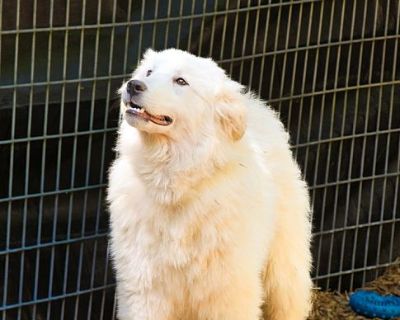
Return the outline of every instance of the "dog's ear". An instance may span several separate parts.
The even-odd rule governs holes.
[[[217,100],[215,108],[216,121],[220,126],[223,132],[233,141],[239,140],[244,134],[246,127],[246,117],[247,115],[245,103],[245,98],[240,91],[241,91],[242,87],[241,85],[229,79],[228,82],[224,87],[217,95]]]

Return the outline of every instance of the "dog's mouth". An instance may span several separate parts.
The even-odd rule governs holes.
[[[128,102],[127,107],[126,114],[129,116],[134,116],[132,117],[138,118],[145,121],[150,121],[158,125],[165,126],[166,126],[170,125],[173,121],[171,117],[164,115],[153,115],[146,111],[144,107],[136,104],[132,102]]]

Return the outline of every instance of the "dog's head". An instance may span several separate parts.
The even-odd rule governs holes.
[[[240,139],[245,131],[246,121],[246,109],[244,105],[244,97],[241,93],[242,86],[230,79],[220,67],[211,59],[201,58],[177,49],[170,49],[159,52],[148,49],[143,59],[130,80],[123,84],[119,91],[121,95],[121,105],[125,122],[141,131],[151,134],[160,134],[175,139],[181,139],[186,135],[192,135],[196,133],[202,135],[218,132],[233,141]]]

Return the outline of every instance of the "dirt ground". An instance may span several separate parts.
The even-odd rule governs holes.
[[[343,293],[320,291],[316,290],[314,295],[313,310],[308,320],[322,320],[320,319],[328,320],[332,319],[337,320],[341,319],[358,320],[370,319],[353,312],[348,303],[349,297],[349,293]],[[394,294],[400,296],[400,258],[398,258],[393,266],[389,267],[384,274],[366,285],[363,289],[368,290],[375,290],[382,294]]]

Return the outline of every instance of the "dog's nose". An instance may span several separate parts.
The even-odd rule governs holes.
[[[132,96],[136,95],[146,90],[147,88],[144,82],[143,82],[139,80],[131,80],[127,82],[127,92]]]

